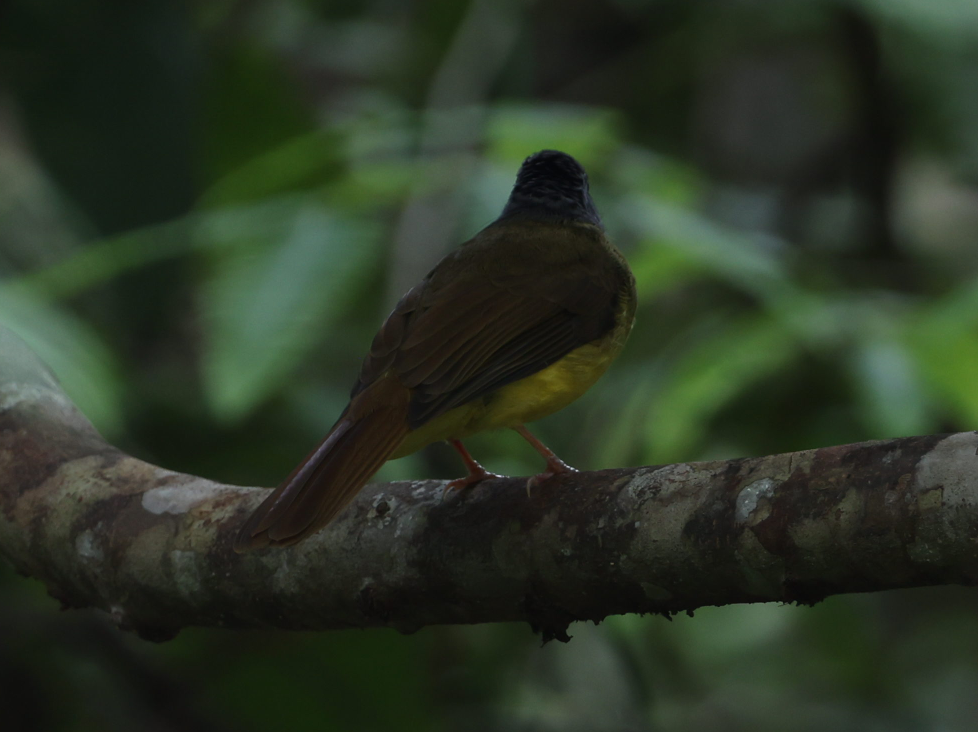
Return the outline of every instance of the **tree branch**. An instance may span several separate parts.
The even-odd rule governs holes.
[[[526,620],[548,637],[565,638],[569,622],[621,613],[674,613],[706,605],[766,601],[814,603],[831,594],[938,584],[973,584],[978,578],[978,437],[975,432],[895,439],[755,458],[582,473],[543,484],[527,499],[523,479],[492,480],[442,501],[442,481],[371,484],[331,527],[295,547],[235,555],[230,544],[238,526],[264,495],[261,489],[230,486],[152,466],[108,446],[60,390],[51,374],[20,341],[0,328],[0,552],[23,574],[39,578],[65,606],[102,608],[122,627],[162,640],[188,625],[306,629],[389,626],[408,632],[433,624]]]

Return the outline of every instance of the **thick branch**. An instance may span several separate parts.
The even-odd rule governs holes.
[[[630,612],[671,613],[707,605],[760,601],[815,602],[830,594],[936,584],[973,584],[978,577],[978,433],[894,439],[756,458],[582,473],[543,484],[528,499],[521,479],[494,480],[441,500],[443,482],[429,481],[370,485],[334,524],[299,546],[235,555],[230,546],[237,526],[262,497],[264,490],[223,485],[149,465],[108,446],[61,392],[52,377],[20,341],[0,329],[0,552],[22,573],[41,579],[66,606],[102,608],[120,623],[150,637],[165,637],[188,625],[317,629],[389,626],[408,632],[430,624],[525,620],[552,637],[563,637],[568,622]]]

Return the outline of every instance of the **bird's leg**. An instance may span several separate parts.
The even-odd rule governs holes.
[[[532,477],[527,481],[526,488],[529,497],[532,488],[560,473],[579,472],[564,462],[552,451],[530,432],[523,424],[513,429],[525,439],[547,461],[547,470]]]
[[[449,490],[461,490],[481,481],[487,479],[505,477],[488,471],[471,456],[459,439],[451,439],[449,442],[461,456],[469,472],[466,476],[450,481],[446,486],[443,493],[443,497],[447,494]]]

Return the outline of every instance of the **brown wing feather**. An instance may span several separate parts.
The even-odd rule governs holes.
[[[242,527],[235,543],[235,551],[240,551],[267,546],[283,546],[295,543],[317,531],[328,523],[345,508],[362,487],[395,450],[409,430],[407,422],[408,391],[391,379],[383,379],[376,382],[352,401],[348,408],[321,443],[259,507]]]
[[[614,326],[614,317],[623,279],[595,276],[608,266],[606,256],[599,261],[571,260],[545,268],[531,260],[521,269],[518,261],[503,274],[484,275],[477,266],[462,272],[449,272],[450,280],[437,269],[401,301],[387,321],[363,365],[357,393],[374,373],[390,371],[402,384],[412,390],[409,423],[412,429],[453,408],[542,369],[578,347],[599,338]],[[391,348],[394,332],[401,344]]]
[[[532,374],[545,368],[582,344],[578,323],[559,314],[552,319],[524,333],[493,354],[483,365],[479,372],[467,381],[443,393],[432,392],[425,388],[414,391],[408,419],[411,424],[421,424],[438,415]]]
[[[538,318],[543,313],[529,313],[521,298],[501,299],[494,308],[490,302],[480,301],[480,315],[467,319],[445,314],[456,328],[454,336],[445,334],[422,341],[412,348],[403,348],[395,361],[395,371],[404,384],[412,388],[424,385],[464,383],[491,355]],[[438,312],[426,315],[427,319],[440,317]]]

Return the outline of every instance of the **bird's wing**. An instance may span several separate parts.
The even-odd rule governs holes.
[[[354,395],[388,371],[412,391],[409,420],[412,429],[453,408],[545,368],[578,347],[597,339],[613,327],[620,286],[614,277],[596,277],[594,268],[579,260],[533,271],[508,271],[505,275],[485,276],[476,271],[439,280],[436,272],[406,295],[396,307],[378,333],[365,360]]]

